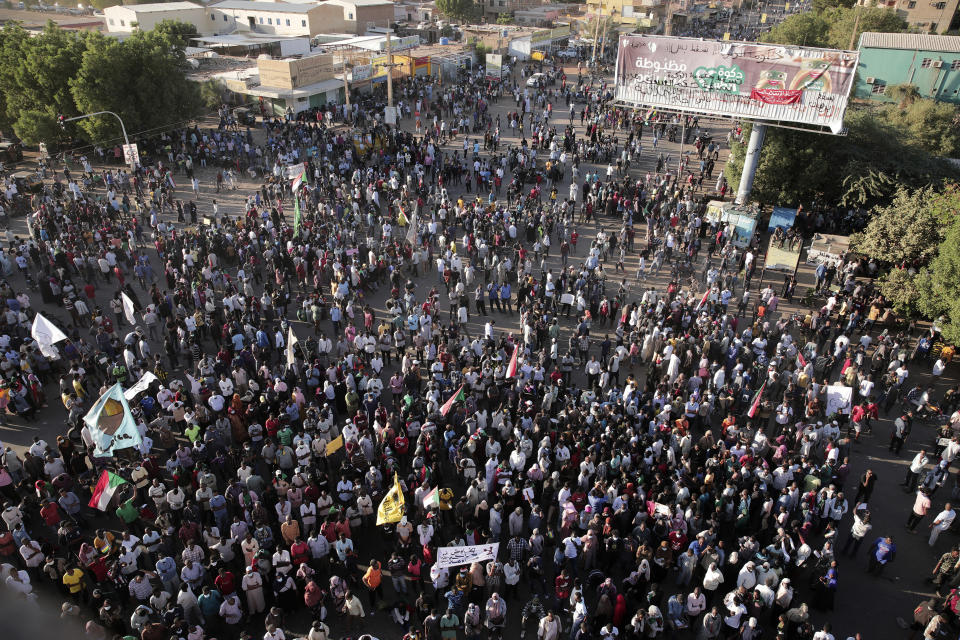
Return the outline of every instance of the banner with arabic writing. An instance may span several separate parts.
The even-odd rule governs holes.
[[[623,35],[620,40],[616,74],[616,99],[640,106],[775,122],[801,123],[829,129],[834,134],[840,134],[858,60],[858,52],[765,44],[706,40],[665,36]]]
[[[446,568],[472,564],[473,562],[477,562],[496,559],[499,547],[499,543],[449,547],[441,547],[437,549],[437,557],[436,566],[439,568]]]

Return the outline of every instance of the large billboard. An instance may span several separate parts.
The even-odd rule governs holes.
[[[799,123],[827,129],[836,134],[840,134],[858,59],[858,52],[752,43],[706,40],[665,36],[623,35],[620,40],[616,74],[616,99],[642,106],[774,122]]]

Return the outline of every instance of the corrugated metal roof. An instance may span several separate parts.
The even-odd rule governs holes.
[[[306,13],[319,7],[319,4],[272,2],[260,2],[252,0],[227,0],[209,6],[212,8],[226,10],[238,10],[296,14]]]
[[[885,33],[863,32],[860,39],[860,48],[866,47],[892,49],[916,50],[936,52],[955,53],[960,53],[960,36],[950,36],[927,34],[903,33]]]
[[[137,13],[164,12],[172,12],[193,9],[203,9],[202,5],[191,2],[183,1],[178,2],[158,3],[143,4],[123,5],[123,8],[129,9]]]

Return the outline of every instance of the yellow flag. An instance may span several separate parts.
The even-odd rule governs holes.
[[[404,498],[397,474],[395,472],[394,483],[378,507],[377,520],[376,524],[378,525],[389,523],[399,522],[404,514]]]
[[[764,23],[764,25],[767,21],[767,15],[768,14],[765,13],[761,14],[761,23]]]
[[[787,12],[790,10],[790,4],[788,1],[785,5],[785,7],[784,11]]]
[[[325,455],[328,456],[334,453],[344,446],[344,440],[342,435],[341,435],[326,444]]]
[[[730,34],[731,33],[727,32],[723,34],[723,40],[725,41],[729,41],[730,39]]]

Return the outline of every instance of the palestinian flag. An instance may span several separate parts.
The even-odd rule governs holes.
[[[464,385],[461,385],[458,391],[441,407],[440,411],[442,416],[446,416],[452,408],[455,403],[465,401]]]
[[[747,413],[748,417],[753,418],[755,417],[758,411],[763,392],[764,392],[766,384],[766,380],[760,388],[756,393],[752,401],[749,409]]]
[[[514,350],[508,365],[505,378],[515,378],[517,373],[518,363],[519,343],[517,343],[514,348]]]
[[[423,496],[422,502],[424,509],[439,508],[439,491],[438,487],[435,487]]]
[[[127,482],[123,478],[105,469],[101,474],[99,480],[92,493],[92,496],[89,502],[89,507],[94,507],[102,511],[106,511],[118,487]]]

